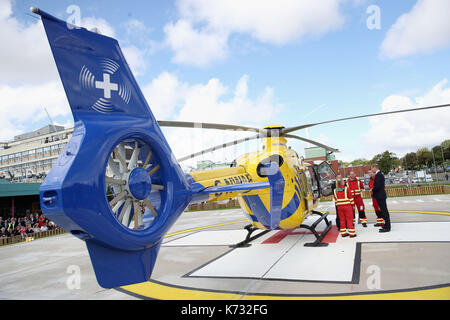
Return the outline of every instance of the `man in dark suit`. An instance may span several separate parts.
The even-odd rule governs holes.
[[[387,208],[386,200],[387,196],[385,190],[385,178],[383,174],[379,169],[378,164],[373,164],[371,169],[375,172],[374,185],[372,191],[372,195],[376,200],[381,210],[381,215],[385,222],[385,225],[381,228],[380,228],[379,232],[388,232],[391,230],[390,217],[389,212]]]

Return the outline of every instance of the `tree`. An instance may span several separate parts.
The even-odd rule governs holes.
[[[401,163],[402,167],[406,170],[414,170],[417,166],[417,157],[415,152],[409,152],[411,153],[407,153],[402,159],[401,157]]]
[[[362,158],[359,159],[354,160],[350,163],[354,166],[367,165],[371,164],[370,163],[370,161],[366,159]]]
[[[371,162],[373,163],[377,163],[381,171],[386,174],[392,169],[393,169],[398,165],[400,161],[399,160],[394,153],[387,151],[386,151],[381,154],[376,155],[372,160]]]
[[[437,166],[438,165],[442,165],[443,159],[442,152],[443,148],[439,145],[432,148],[432,152],[434,155],[434,160]]]
[[[427,148],[421,148],[417,150],[416,155],[417,159],[417,163],[419,167],[427,167],[430,162],[431,164],[433,160],[433,156],[431,151]]]
[[[443,141],[440,145],[442,148],[444,154],[444,158],[446,162],[449,160],[450,160],[450,139]]]

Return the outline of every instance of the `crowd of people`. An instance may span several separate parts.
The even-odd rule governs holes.
[[[57,228],[57,225],[53,222],[47,219],[44,214],[34,213],[27,213],[25,217],[19,218],[11,217],[4,220],[0,215],[0,238],[19,236],[24,237],[22,238],[30,237],[34,234],[45,231],[50,230]]]

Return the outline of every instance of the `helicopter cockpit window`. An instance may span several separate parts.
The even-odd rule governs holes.
[[[332,183],[335,181],[336,175],[333,170],[328,163],[324,161],[317,167],[317,171],[319,176],[321,189],[321,194],[325,196],[331,195],[332,193]]]
[[[279,167],[283,166],[284,160],[282,156],[274,154],[276,155],[271,155],[271,156],[260,161],[260,162],[257,167],[257,172],[258,176],[263,177],[267,177],[267,171],[268,170],[264,169],[263,165],[275,162],[276,164],[277,162]]]

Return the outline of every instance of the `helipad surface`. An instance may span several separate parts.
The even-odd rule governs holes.
[[[392,232],[380,234],[374,226],[376,215],[369,211],[367,228],[357,225],[357,238],[341,238],[334,225],[324,240],[329,243],[327,247],[305,247],[304,243],[313,241],[313,235],[303,228],[287,231],[272,231],[253,241],[249,248],[230,248],[229,246],[244,239],[246,232],[243,228],[247,223],[240,209],[191,212],[184,213],[164,240],[151,280],[143,283],[110,290],[105,290],[98,286],[84,243],[70,235],[57,236],[30,242],[0,247],[0,299],[127,299],[145,298],[166,299],[250,299],[355,298],[431,298],[450,299],[450,195],[408,197],[388,199],[388,206],[391,212]],[[323,212],[330,210],[329,219],[334,223],[334,206],[330,203],[322,203],[318,210]],[[312,223],[316,217],[310,216],[306,223]],[[366,200],[366,207],[370,210],[372,205]]]

